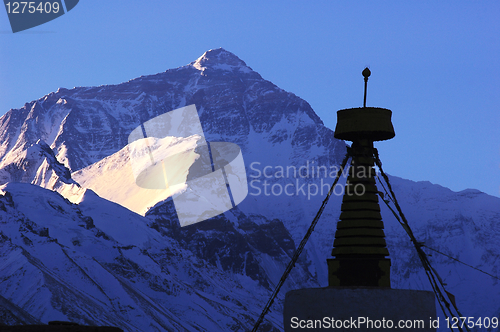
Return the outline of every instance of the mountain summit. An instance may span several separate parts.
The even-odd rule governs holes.
[[[232,53],[222,48],[217,49],[213,49],[206,52],[200,57],[195,61],[190,64],[195,68],[203,72],[207,69],[210,69],[226,71],[239,71],[245,73],[250,73],[254,71],[251,68],[247,66],[245,62]]]

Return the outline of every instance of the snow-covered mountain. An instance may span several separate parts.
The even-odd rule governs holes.
[[[1,265],[2,295],[12,307],[17,306],[44,323],[50,320],[69,320],[87,324],[112,325],[120,327],[127,331],[231,331],[251,328],[252,321],[259,313],[259,303],[267,296],[270,280],[260,271],[258,259],[264,260],[279,270],[284,267],[279,263],[293,253],[293,242],[280,222],[257,218],[262,223],[258,224],[234,210],[231,214],[236,221],[240,219],[240,232],[236,231],[234,226],[224,215],[203,225],[205,230],[219,230],[225,237],[208,237],[211,241],[197,252],[193,243],[186,243],[204,237],[203,230],[190,228],[190,233],[176,239],[161,231],[158,222],[149,222],[144,218],[87,190],[78,205],[72,204],[57,193],[29,184],[11,183],[0,187]],[[225,240],[240,250],[226,249],[228,255],[216,255]],[[275,325],[279,324],[280,315],[277,311],[269,316]],[[25,320],[17,314],[16,318]]]
[[[85,323],[118,325],[128,331],[229,331],[250,329],[319,207],[346,149],[345,142],[337,140],[305,101],[265,80],[233,54],[223,49],[209,50],[195,61],[185,66],[154,75],[143,76],[120,85],[61,89],[0,117],[0,179],[3,183],[0,211],[2,249],[0,300],[40,321],[69,320]],[[169,192],[136,187],[130,168],[130,154],[127,146],[129,134],[141,124],[166,112],[195,103],[207,142],[234,142],[241,148],[249,183],[249,193],[245,200],[235,208],[209,220],[180,228]],[[472,190],[456,193],[437,185],[391,177],[396,193],[418,239],[429,246],[498,277],[500,252],[500,199]],[[283,294],[290,289],[325,286],[327,282],[326,258],[330,255],[342,196],[335,194],[332,198],[310,241],[268,316],[263,330],[280,330],[283,324],[281,315]],[[500,287],[498,280],[434,252],[431,260],[455,296],[462,313],[467,316],[491,317],[500,315]],[[392,263],[392,283],[394,288],[431,289],[407,237],[388,209],[381,206]],[[194,137],[176,141],[178,147],[197,145]],[[172,141],[168,138],[157,147],[167,154]]]
[[[3,183],[10,182],[30,182],[45,187],[56,188],[64,184],[77,185],[71,178],[71,173],[63,164],[59,163],[52,149],[43,141],[39,139],[25,149],[19,149],[11,150],[8,157],[2,159],[0,163],[1,175],[0,181]]]
[[[22,109],[8,111],[0,120],[0,158],[7,158],[18,150],[24,150],[41,139],[55,151],[57,159],[73,172],[92,164],[118,151],[127,145],[129,133],[142,123],[164,113],[186,105],[195,104],[208,141],[230,141],[239,145],[244,150],[255,150],[263,139],[276,145],[285,144],[294,148],[280,153],[293,153],[294,157],[313,157],[320,151],[306,151],[314,142],[316,149],[328,150],[332,157],[343,155],[343,144],[332,137],[331,131],[326,128],[307,102],[263,79],[235,55],[222,49],[207,52],[196,61],[186,66],[153,75],[143,76],[118,85],[93,87],[78,87],[70,90],[62,88],[40,99],[26,104]],[[273,156],[275,148],[262,154],[261,158]]]

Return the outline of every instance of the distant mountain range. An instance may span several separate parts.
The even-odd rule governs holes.
[[[69,320],[83,324],[114,325],[129,331],[229,331],[250,330],[308,227],[332,181],[331,171],[338,167],[346,152],[346,143],[334,138],[333,131],[326,127],[307,102],[265,80],[235,55],[223,49],[209,50],[195,61],[183,67],[109,86],[64,88],[6,113],[0,120],[0,243],[2,247],[0,259],[0,316],[4,324],[12,324]],[[248,195],[242,203],[221,215],[186,227],[180,227],[171,197],[167,193],[138,188],[130,171],[129,134],[143,123],[169,111],[195,103],[207,142],[233,142],[241,148],[249,184]],[[474,190],[456,192],[428,182],[414,182],[391,176],[391,182],[418,239],[427,245],[496,276],[500,276],[500,199]],[[327,286],[326,261],[332,249],[336,222],[340,213],[341,195],[333,195],[314,233],[262,326],[262,331],[282,331],[283,297],[288,289]],[[456,298],[462,313],[468,317],[500,316],[500,286],[498,280],[434,252],[431,261]],[[408,237],[386,207],[381,206],[392,263],[392,288],[431,289]],[[184,138],[177,147],[196,143]]]

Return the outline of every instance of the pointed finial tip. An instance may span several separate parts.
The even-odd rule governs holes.
[[[366,102],[367,90],[367,86],[368,78],[371,74],[371,72],[367,66],[362,72],[362,74],[364,77],[365,86],[364,93],[364,98],[363,107],[366,107]]]
[[[366,80],[371,74],[371,72],[367,66],[362,72],[362,74],[365,78]]]

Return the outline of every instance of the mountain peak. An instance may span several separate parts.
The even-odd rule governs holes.
[[[190,64],[197,69],[203,72],[206,68],[212,69],[228,71],[232,71],[237,70],[248,73],[254,71],[249,67],[248,67],[244,61],[239,58],[234,54],[222,48],[208,50],[195,61]]]

